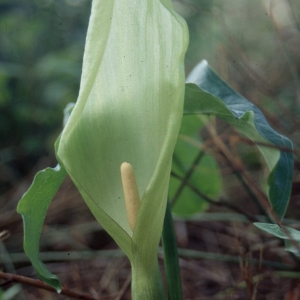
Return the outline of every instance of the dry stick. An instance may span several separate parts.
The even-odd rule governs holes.
[[[215,129],[212,125],[213,124],[208,124],[207,128],[212,138],[216,145],[221,151],[225,157],[230,163],[232,168],[246,180],[246,182],[251,189],[252,192],[257,198],[260,202],[265,211],[271,216],[272,216],[271,208],[270,206],[267,198],[254,181],[253,181],[251,177],[246,171],[243,165],[238,161],[236,159],[230,152],[230,151],[220,138],[218,136]],[[279,221],[280,225],[281,221]]]
[[[221,154],[222,156],[227,162],[232,169],[234,173],[234,174],[238,179],[250,197],[255,203],[261,214],[266,216],[269,222],[272,222],[267,211],[263,205],[261,203],[257,196],[253,191],[253,190],[250,185],[249,187],[249,182],[245,179],[240,171],[240,169],[235,167],[224,153],[221,150]],[[241,162],[239,161],[237,161],[237,166],[243,168],[244,170],[244,168]]]
[[[289,52],[286,46],[286,42],[284,40],[283,34],[282,30],[276,21],[274,15],[273,11],[274,5],[274,1],[272,1],[270,5],[271,6],[270,11],[270,16],[275,29],[277,31],[279,39],[279,44],[281,47],[288,66],[292,77],[294,82],[294,86],[296,90],[296,96],[293,104],[292,111],[297,111],[298,107],[298,101],[300,98],[300,82],[296,65],[295,64],[291,59],[290,50]]]
[[[201,197],[210,204],[219,206],[226,207],[237,212],[246,216],[249,220],[250,221],[255,222],[259,221],[259,219],[240,208],[233,205],[229,203],[223,199],[218,201],[216,201],[205,194],[203,193],[179,175],[172,171],[171,174],[174,177],[180,180],[188,187],[193,191],[199,196]]]
[[[258,141],[253,141],[249,139],[236,135],[234,135],[234,138],[238,139],[238,140],[251,145],[257,145],[269,148],[273,148],[284,152],[291,152],[297,155],[300,155],[300,150],[294,149],[289,148],[287,147],[276,145],[266,143]]]
[[[233,50],[227,47],[224,48],[230,56],[234,58],[236,69],[238,69],[246,79],[250,82],[255,82],[255,86],[259,92],[264,95],[268,95],[272,96],[276,103],[280,108],[284,115],[291,116],[292,114],[291,110],[285,107],[279,100],[278,95],[277,97],[278,92],[276,89],[274,92],[274,87],[277,84],[272,84],[265,80],[264,76],[262,76],[256,71],[252,67],[249,60],[240,46],[232,35],[229,31],[225,21],[222,15],[219,15],[219,18],[227,36],[231,43]],[[257,105],[264,114],[273,125],[278,125],[278,119],[267,111],[258,105]],[[285,123],[281,123],[289,133],[291,128],[288,128]],[[235,57],[238,57],[241,63],[239,64]]]
[[[1,272],[0,270],[0,278],[7,280],[5,283],[12,282],[16,282],[32,286],[46,290],[56,293],[56,290],[52,287],[45,283],[40,280],[34,279],[27,277],[19,275],[9,273]],[[107,300],[111,299],[111,296],[103,297],[98,299],[88,294],[73,291],[66,287],[62,287],[61,295],[65,295],[75,299],[88,300]]]
[[[116,298],[113,300],[121,300],[122,296],[123,296],[130,285],[131,281],[131,276],[128,276],[121,289],[118,293]]]
[[[291,16],[292,16],[294,23],[295,26],[298,30],[300,33],[300,26],[299,26],[300,24],[298,24],[296,15],[294,10],[296,10],[296,9],[292,3],[291,4],[291,0],[286,1],[288,2],[288,4],[290,7]]]
[[[282,224],[281,220],[278,216],[272,209],[266,196],[252,179],[250,175],[246,171],[243,166],[238,162],[236,160],[234,156],[232,156],[228,148],[218,136],[215,129],[212,124],[208,124],[207,128],[213,139],[215,143],[225,156],[231,164],[235,171],[241,175],[246,181],[248,185],[251,189],[253,193],[257,198],[262,206],[268,214],[271,219],[280,226],[284,233],[290,240],[292,244],[297,250],[300,254],[300,245],[293,239],[288,231]],[[298,264],[300,264],[299,260],[294,257],[297,261]]]
[[[201,149],[196,157],[192,163],[189,169],[186,173],[184,179],[181,183],[174,196],[171,200],[170,202],[172,206],[173,206],[185,187],[186,183],[192,175],[197,165],[200,161],[204,155],[204,151]]]

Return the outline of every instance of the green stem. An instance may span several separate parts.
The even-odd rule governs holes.
[[[132,300],[165,300],[166,298],[164,288],[160,271],[157,258],[155,260],[152,264],[134,263],[141,260],[137,260],[131,263],[132,271]]]
[[[163,232],[162,237],[164,253],[165,261],[165,266],[166,278],[168,290],[168,300],[182,300],[182,292],[180,271],[178,253],[174,228],[170,202],[168,201],[165,215]]]

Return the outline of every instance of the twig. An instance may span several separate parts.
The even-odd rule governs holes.
[[[282,225],[281,227],[282,222],[277,214],[272,208],[270,204],[266,195],[264,194],[246,171],[244,167],[231,153],[227,147],[224,143],[219,137],[214,127],[210,124],[208,124],[207,128],[210,134],[216,145],[221,151],[227,159],[234,170],[238,174],[244,179],[251,191],[256,197],[259,201],[261,205],[266,212],[268,217],[275,223],[280,225],[282,230],[290,240],[292,245],[296,248],[300,254],[300,246],[292,237],[288,230]],[[293,259],[297,262],[298,266],[300,265],[298,258],[294,255],[292,255]]]
[[[281,27],[276,20],[276,18],[274,15],[274,2],[273,0],[270,4],[270,16],[276,32],[278,33],[279,41],[279,45],[281,46],[287,65],[288,65],[291,76],[293,78],[295,90],[296,97],[292,97],[294,98],[293,104],[292,111],[297,111],[298,109],[298,101],[300,97],[300,81],[298,73],[296,64],[292,61],[291,56],[291,54],[287,47],[286,42],[284,39],[282,29]]]
[[[250,221],[255,222],[259,221],[259,219],[240,208],[233,205],[229,203],[222,199],[222,200],[217,201],[211,198],[203,193],[198,189],[191,184],[183,178],[177,174],[172,171],[171,174],[174,177],[180,180],[188,187],[193,191],[199,196],[209,203],[213,205],[221,206],[226,207],[239,213],[245,215],[248,219]]]
[[[1,288],[13,282],[12,280],[6,280],[6,281],[0,284],[0,288]]]
[[[240,263],[240,257],[236,256],[217,253],[207,252],[189,249],[186,249],[178,248],[178,252],[180,257],[198,259],[204,259],[220,261],[225,262]],[[268,261],[252,258],[248,258],[248,263],[252,265],[261,265],[265,267],[270,267],[274,268],[278,270],[282,270],[291,271],[295,269],[291,266],[284,263],[279,262],[275,261]]]
[[[122,297],[128,288],[131,282],[131,276],[128,276],[121,289],[118,293],[116,298],[114,299],[117,300],[121,300]]]
[[[66,261],[83,260],[87,260],[99,257],[107,258],[111,258],[126,257],[123,251],[119,249],[112,249],[110,250],[87,251],[66,251],[48,252],[44,252],[40,253],[40,259],[43,261]],[[12,262],[16,263],[29,262],[29,258],[27,257],[25,253],[9,253],[9,257]]]
[[[185,186],[185,182],[187,182],[192,175],[196,167],[204,155],[205,154],[203,150],[200,150],[198,154],[192,163],[189,169],[186,173],[184,179],[181,183],[172,199],[171,200],[170,202],[172,206],[173,206],[178,198],[182,192]]]
[[[251,65],[241,46],[239,45],[230,32],[222,15],[219,13],[219,19],[222,26],[225,30],[227,37],[231,43],[229,48],[224,46],[224,48],[228,56],[232,57],[235,62],[235,69],[239,71],[246,80],[246,81],[254,83],[257,90],[264,95],[272,96],[276,103],[278,105],[284,116],[293,116],[291,109],[284,106],[279,99],[278,95],[280,92],[280,85],[278,84],[281,80],[280,77],[272,80],[274,82],[270,82],[270,80],[266,80],[264,75],[260,75]],[[278,117],[274,116],[270,112],[259,105],[257,102],[256,104],[267,118],[274,126],[278,126]],[[284,118],[285,122],[279,123],[284,127],[287,132],[291,132],[291,128],[285,123],[288,121],[293,120],[293,118]],[[238,56],[238,60],[236,59]],[[293,126],[292,124],[289,125]]]
[[[234,136],[234,138],[238,139],[238,140],[251,145],[255,145],[262,146],[264,147],[277,149],[281,151],[288,152],[292,152],[292,153],[300,155],[300,150],[294,149],[289,148],[277,145],[270,144],[258,141],[253,141],[249,139],[239,136]]]
[[[271,211],[271,207],[268,200],[266,196],[257,185],[251,177],[246,171],[243,164],[232,155],[230,151],[224,143],[219,137],[215,129],[212,125],[213,124],[208,124],[207,129],[211,136],[215,144],[220,150],[229,163],[230,165],[236,173],[241,175],[241,176],[245,181],[246,184],[250,189],[253,194],[259,201],[261,205],[267,214],[272,217],[273,212]]]
[[[2,272],[0,270],[0,278],[1,278],[8,281],[15,282],[32,286],[46,290],[56,293],[56,290],[52,287],[45,283],[40,280],[14,274]],[[89,294],[82,293],[73,291],[66,287],[63,287],[61,293],[63,295],[68,296],[75,299],[88,300],[108,300],[112,298],[110,296],[99,298],[95,298]]]

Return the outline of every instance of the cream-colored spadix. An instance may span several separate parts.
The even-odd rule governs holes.
[[[139,193],[133,168],[128,162],[123,162],[120,169],[121,173],[122,182],[125,202],[127,214],[129,224],[133,232],[135,227],[137,215],[140,207],[140,200]]]

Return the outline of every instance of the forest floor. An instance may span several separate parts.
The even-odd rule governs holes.
[[[219,205],[210,204],[208,211],[185,220],[175,217],[175,226],[179,251],[184,300],[209,299],[268,299],[273,300],[280,299],[289,300],[300,299],[300,260],[284,250],[283,242],[257,229],[253,224],[259,214],[256,206],[241,186],[237,186],[226,194],[228,199]],[[92,299],[106,300],[131,299],[130,288],[131,278],[130,265],[128,260],[110,237],[95,220],[71,181],[67,179],[51,204],[45,222],[40,243],[41,258],[48,268],[61,279],[63,285],[76,292],[90,294]],[[1,206],[0,227],[2,233],[1,252],[1,270],[32,278],[37,277],[22,249],[23,229],[21,216],[16,213],[16,205],[21,196],[28,187],[36,170],[33,170],[31,174],[6,194],[7,201]],[[0,287],[4,291],[14,287],[20,290],[17,296],[8,299],[32,300],[43,299],[51,300],[74,299],[73,297],[62,295],[25,284],[20,285],[12,280],[0,280]],[[300,198],[297,194],[292,197],[290,207],[293,217],[297,217],[300,203]],[[38,170],[52,163],[48,159],[42,159],[37,167]],[[160,249],[159,260],[164,277],[163,255]],[[226,173],[226,167],[221,171]]]

